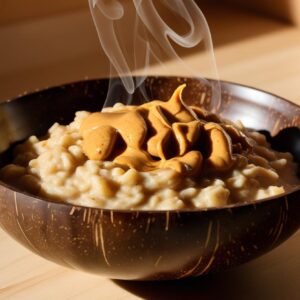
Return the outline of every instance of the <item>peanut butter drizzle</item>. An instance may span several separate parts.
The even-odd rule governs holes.
[[[197,107],[189,107],[183,103],[181,96],[186,84],[178,87],[167,102],[156,100],[137,106],[123,107],[119,110],[110,112],[99,112],[89,115],[83,122],[80,128],[80,132],[83,138],[83,151],[91,160],[110,160],[122,165],[141,171],[150,171],[161,168],[170,168],[185,175],[198,175],[204,167],[212,171],[227,171],[234,165],[233,149],[244,150],[248,151],[251,147],[244,135],[230,125],[220,123],[218,117]],[[232,136],[236,144],[232,146]],[[123,142],[124,148],[118,147]]]

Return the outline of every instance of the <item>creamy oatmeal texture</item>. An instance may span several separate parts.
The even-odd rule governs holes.
[[[229,204],[255,200],[282,193],[291,185],[298,183],[295,165],[290,154],[273,151],[269,146],[264,136],[256,132],[247,131],[240,123],[234,124],[228,121],[222,121],[216,116],[196,107],[188,107],[182,102],[181,93],[184,86],[180,86],[168,102],[153,101],[138,107],[118,104],[111,108],[105,109],[103,113],[77,112],[74,121],[66,126],[55,123],[49,130],[48,134],[43,140],[33,136],[15,148],[13,164],[5,166],[0,172],[0,179],[35,194],[57,201],[63,201],[84,206],[121,209],[163,210],[168,209],[192,209],[223,206]]]

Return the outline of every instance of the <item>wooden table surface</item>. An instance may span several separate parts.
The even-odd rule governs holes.
[[[300,299],[300,231],[282,245],[270,253],[256,260],[227,272],[182,282],[151,283],[115,281],[63,268],[34,255],[0,230],[0,299],[172,299]],[[210,7],[205,11],[212,29],[215,42],[220,78],[250,85],[275,93],[300,104],[300,29],[246,13],[227,9]],[[0,99],[16,96],[21,92],[69,81],[81,79],[86,76],[93,77],[105,75],[98,56],[96,38],[91,28],[88,11],[77,11],[51,20],[41,21],[37,20],[27,24],[19,24],[0,29],[0,40],[9,39],[12,32],[25,32],[31,27],[31,34],[40,34],[40,39],[44,38],[44,28],[55,31],[55,28],[63,32],[59,38],[67,44],[64,34],[70,39],[74,38],[74,34],[67,34],[72,26],[79,26],[84,34],[87,50],[76,52],[77,57],[67,56],[61,61],[54,59],[30,66],[8,70],[0,76]],[[13,55],[8,57],[9,47],[0,49],[0,65],[14,60]],[[196,54],[187,58],[200,68],[201,57]],[[29,47],[27,40],[14,41],[15,46]],[[169,62],[168,66],[171,71],[174,66]],[[154,66],[152,72],[160,72]],[[34,22],[38,22],[38,26],[33,26]]]

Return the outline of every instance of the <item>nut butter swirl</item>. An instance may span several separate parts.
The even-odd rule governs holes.
[[[186,105],[182,100],[182,92],[186,85],[181,85],[175,91],[170,99],[166,102],[157,100],[149,102],[139,106],[125,106],[119,109],[107,112],[99,112],[93,113],[86,118],[81,125],[80,132],[83,138],[83,150],[90,160],[109,160],[121,165],[141,171],[150,171],[161,168],[171,168],[184,175],[194,176],[199,174],[203,169],[214,172],[223,172],[231,169],[235,162],[234,154],[251,150],[251,146],[244,134],[233,125],[222,123],[217,116],[197,107]]]

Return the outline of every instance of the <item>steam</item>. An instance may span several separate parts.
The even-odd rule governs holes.
[[[162,68],[167,69],[166,62],[170,60],[177,62],[178,76],[185,74],[195,77],[206,84],[211,84],[200,76],[201,71],[188,64],[178,52],[185,49],[199,49],[203,47],[207,52],[211,70],[215,78],[219,79],[213,49],[213,45],[208,25],[203,13],[193,0],[162,0],[158,1],[148,0],[130,0],[121,2],[117,0],[89,0],[90,9],[101,45],[110,62],[111,68],[111,77],[119,76],[111,79],[105,106],[111,106],[117,101],[123,100],[127,104],[131,104],[131,96],[138,87],[143,92],[142,84],[148,74],[150,65],[157,64]],[[180,28],[188,28],[184,33],[179,33],[168,25],[161,12],[163,10],[175,15]],[[220,103],[220,85],[217,81],[212,87],[213,94],[211,104],[211,110],[217,110]],[[124,86],[127,92],[127,98],[122,92]],[[137,72],[140,76],[139,78],[133,77]],[[148,97],[144,92],[145,102]]]

